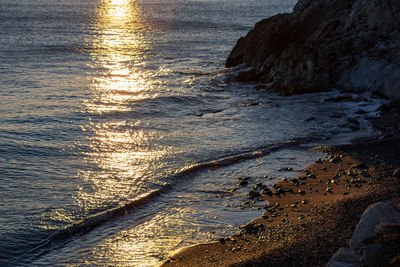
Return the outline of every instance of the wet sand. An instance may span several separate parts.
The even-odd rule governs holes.
[[[318,147],[313,148],[331,154],[330,158],[315,163],[303,170],[299,170],[299,176],[279,183],[265,191],[262,195],[269,203],[259,218],[249,223],[238,234],[212,243],[199,245],[183,249],[170,257],[162,266],[324,266],[339,247],[346,247],[362,213],[368,205],[380,201],[391,201],[398,202],[400,193],[400,177],[397,177],[396,169],[400,167],[400,137],[399,132],[400,112],[396,103],[387,109],[381,118],[372,120],[372,123],[383,131],[382,135],[361,140],[355,140],[354,144],[340,146]]]

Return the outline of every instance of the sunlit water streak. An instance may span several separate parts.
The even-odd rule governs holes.
[[[277,168],[290,165],[298,169],[311,162],[316,155],[294,145],[286,146],[281,143],[303,136],[313,137],[317,142],[347,129],[341,126],[349,115],[361,119],[364,134],[368,132],[367,124],[355,112],[362,108],[369,116],[380,101],[374,100],[356,103],[333,103],[323,101],[337,92],[288,97],[280,97],[234,81],[232,71],[223,69],[224,60],[239,36],[243,35],[260,19],[273,14],[290,10],[294,1],[154,0],[105,0],[69,1],[29,0],[17,1],[5,0],[0,3],[0,163],[0,262],[5,264],[32,265],[77,264],[150,266],[159,264],[172,250],[235,232],[240,224],[260,215],[259,205],[244,205],[248,188],[235,190],[238,176],[251,176],[253,182],[262,181],[265,174],[280,177],[294,174],[276,172]],[[316,113],[318,118],[304,123]]]

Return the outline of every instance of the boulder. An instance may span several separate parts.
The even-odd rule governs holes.
[[[374,233],[373,239],[374,243],[381,243],[383,244],[398,240],[400,239],[400,224],[384,222],[382,222],[375,228]]]
[[[351,239],[349,243],[350,249],[355,250],[365,246],[368,242],[374,238],[374,231],[380,223],[384,222],[389,223],[400,224],[400,207],[392,202],[379,202],[369,206],[364,212],[358,223]]]
[[[326,266],[329,267],[360,267],[362,266],[361,257],[355,251],[348,249],[344,248],[340,248],[332,257]]]
[[[270,90],[287,94],[329,90],[335,88],[353,91],[372,91],[393,99],[400,99],[400,49],[400,2],[396,0],[300,0],[295,6],[292,13],[279,14],[261,21],[244,37],[240,38],[227,59],[226,66],[231,67],[243,64],[254,68],[251,73],[247,72],[240,76],[245,80],[256,80],[266,82]]]
[[[385,266],[384,263],[386,261],[392,256],[393,252],[391,248],[387,246],[385,246],[381,244],[370,244],[372,245],[368,245],[363,249],[362,254],[363,265],[366,266],[370,267],[374,267]]]

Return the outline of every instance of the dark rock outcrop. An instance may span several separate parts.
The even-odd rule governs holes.
[[[393,99],[400,99],[400,0],[299,0],[290,14],[280,14],[258,22],[252,30],[244,37],[240,38],[226,61],[226,67],[232,67],[243,64],[254,67],[253,71],[242,74],[240,78],[244,80],[257,80],[267,82],[270,90],[283,93],[300,93],[329,90],[334,87],[341,89],[355,91],[373,91]]]

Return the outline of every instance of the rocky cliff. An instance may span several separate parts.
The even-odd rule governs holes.
[[[280,14],[258,22],[252,30],[244,37],[240,38],[226,61],[226,67],[233,67],[242,64],[253,67],[253,71],[243,72],[238,76],[243,80],[257,80],[266,82],[269,90],[285,93],[301,93],[328,90],[332,88],[354,91],[373,91],[392,99],[400,99],[400,0],[299,0],[290,14]]]

